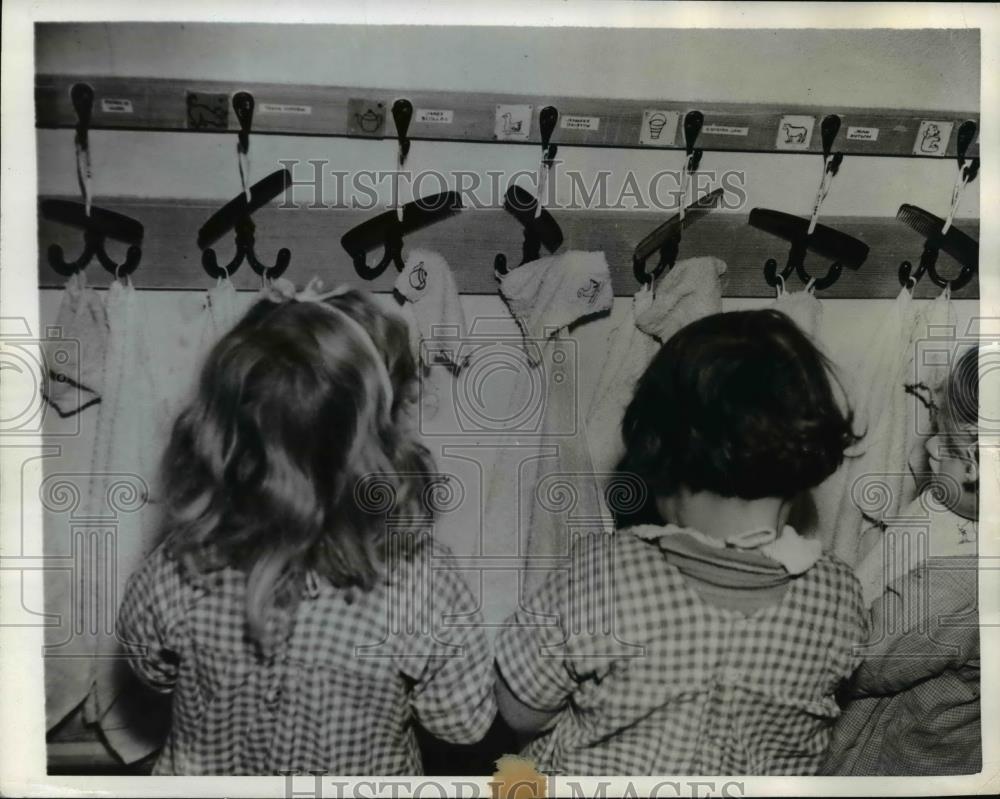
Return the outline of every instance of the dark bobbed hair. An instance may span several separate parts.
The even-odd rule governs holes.
[[[247,573],[247,618],[252,638],[265,645],[269,609],[297,601],[309,569],[336,585],[369,590],[379,577],[383,553],[386,508],[367,507],[359,500],[358,483],[376,474],[384,490],[395,495],[394,511],[429,516],[426,499],[433,466],[430,456],[411,431],[402,408],[413,395],[416,372],[405,321],[380,309],[368,293],[351,291],[325,301],[343,314],[315,302],[261,300],[211,349],[202,368],[196,396],[177,418],[163,463],[166,511],[165,546],[192,575],[232,566]],[[389,374],[393,397],[391,403],[376,361],[376,352]],[[372,339],[365,342],[357,325]]]
[[[618,518],[619,525],[657,520],[654,501],[657,496],[668,496],[683,488],[748,499],[771,497],[791,498],[821,482],[841,465],[844,450],[859,439],[853,430],[853,412],[837,403],[832,365],[787,315],[771,309],[720,313],[702,318],[682,328],[663,345],[639,381],[622,425],[626,453],[617,469],[637,475],[646,483],[648,503],[633,516]]]

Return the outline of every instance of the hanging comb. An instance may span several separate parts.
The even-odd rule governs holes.
[[[667,269],[675,264],[683,231],[716,208],[723,193],[723,188],[718,188],[686,207],[683,217],[679,212],[663,223],[642,239],[635,249],[633,255],[633,269],[636,279],[642,284],[655,280]],[[645,263],[651,255],[660,252],[660,261],[652,273],[645,272]]]
[[[925,238],[924,248],[916,271],[911,273],[912,265],[905,260],[898,271],[901,284],[916,282],[925,272],[937,286],[944,288],[949,285],[953,291],[959,290],[969,282],[978,267],[979,245],[974,239],[953,225],[942,235],[945,220],[917,206],[902,204],[897,213],[897,219]],[[941,250],[956,260],[961,265],[961,271],[957,277],[949,281],[938,274],[936,267],[938,255]]]

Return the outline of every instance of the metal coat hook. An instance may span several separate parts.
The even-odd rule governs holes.
[[[240,194],[213,215],[199,230],[197,244],[202,251],[202,266],[210,276],[217,279],[231,277],[246,259],[255,272],[263,277],[278,278],[290,264],[290,249],[280,248],[274,266],[267,266],[258,259],[255,252],[255,226],[251,217],[254,212],[285,192],[292,184],[291,173],[284,168],[271,174],[249,188],[250,200],[244,192]],[[230,230],[235,231],[236,253],[226,265],[221,265],[211,245]]]
[[[394,101],[391,111],[397,133],[399,148],[399,165],[403,166],[410,150],[411,143],[408,137],[408,130],[413,114],[413,107],[411,102],[404,98]]]
[[[81,174],[81,188],[84,194],[84,203],[59,200],[47,200],[40,204],[41,215],[45,218],[83,230],[84,250],[74,261],[67,261],[62,247],[53,243],[48,249],[47,256],[50,266],[60,275],[69,276],[83,270],[95,256],[103,267],[118,278],[131,274],[138,267],[142,254],[140,246],[144,235],[143,225],[133,218],[101,208],[89,206],[89,131],[95,94],[93,88],[88,84],[81,82],[73,85],[70,92],[71,101],[77,116],[75,139],[79,170],[81,159],[87,163],[83,170],[88,174]],[[124,262],[118,264],[107,255],[105,241],[109,238],[129,244]]]
[[[238,149],[245,154],[249,152],[249,136],[252,125],[255,103],[253,96],[249,92],[241,91],[233,95],[232,105],[241,129],[238,134]]]
[[[687,172],[693,172],[698,169],[702,156],[702,150],[694,148],[704,123],[704,114],[697,109],[686,113],[684,119],[683,126],[685,141],[685,148],[687,156]]]

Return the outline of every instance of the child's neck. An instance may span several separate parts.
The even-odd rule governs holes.
[[[657,498],[657,506],[662,517],[668,522],[683,527],[693,528],[713,538],[724,541],[732,536],[754,530],[767,529],[781,530],[787,522],[789,511],[788,501],[778,497],[771,497],[749,500],[736,497],[727,497],[707,491],[692,492],[683,488],[673,495]]]

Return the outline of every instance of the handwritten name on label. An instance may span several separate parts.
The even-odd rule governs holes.
[[[869,127],[862,127],[848,126],[846,139],[856,141],[877,141],[879,133],[879,128]]]
[[[436,109],[416,109],[415,115],[417,123],[436,124],[452,124],[454,116],[453,110]]]
[[[564,129],[576,130],[595,131],[599,130],[600,117],[575,115],[566,115],[561,117],[560,122],[560,127]]]
[[[701,133],[713,135],[738,136],[747,136],[749,132],[749,128],[744,126],[737,126],[710,124],[703,126]]]
[[[132,101],[128,99],[123,99],[101,98],[101,110],[106,113],[125,113],[130,114],[134,112]]]
[[[312,112],[312,107],[307,105],[267,103],[261,103],[259,108],[262,113],[295,114],[293,115],[310,115]]]

